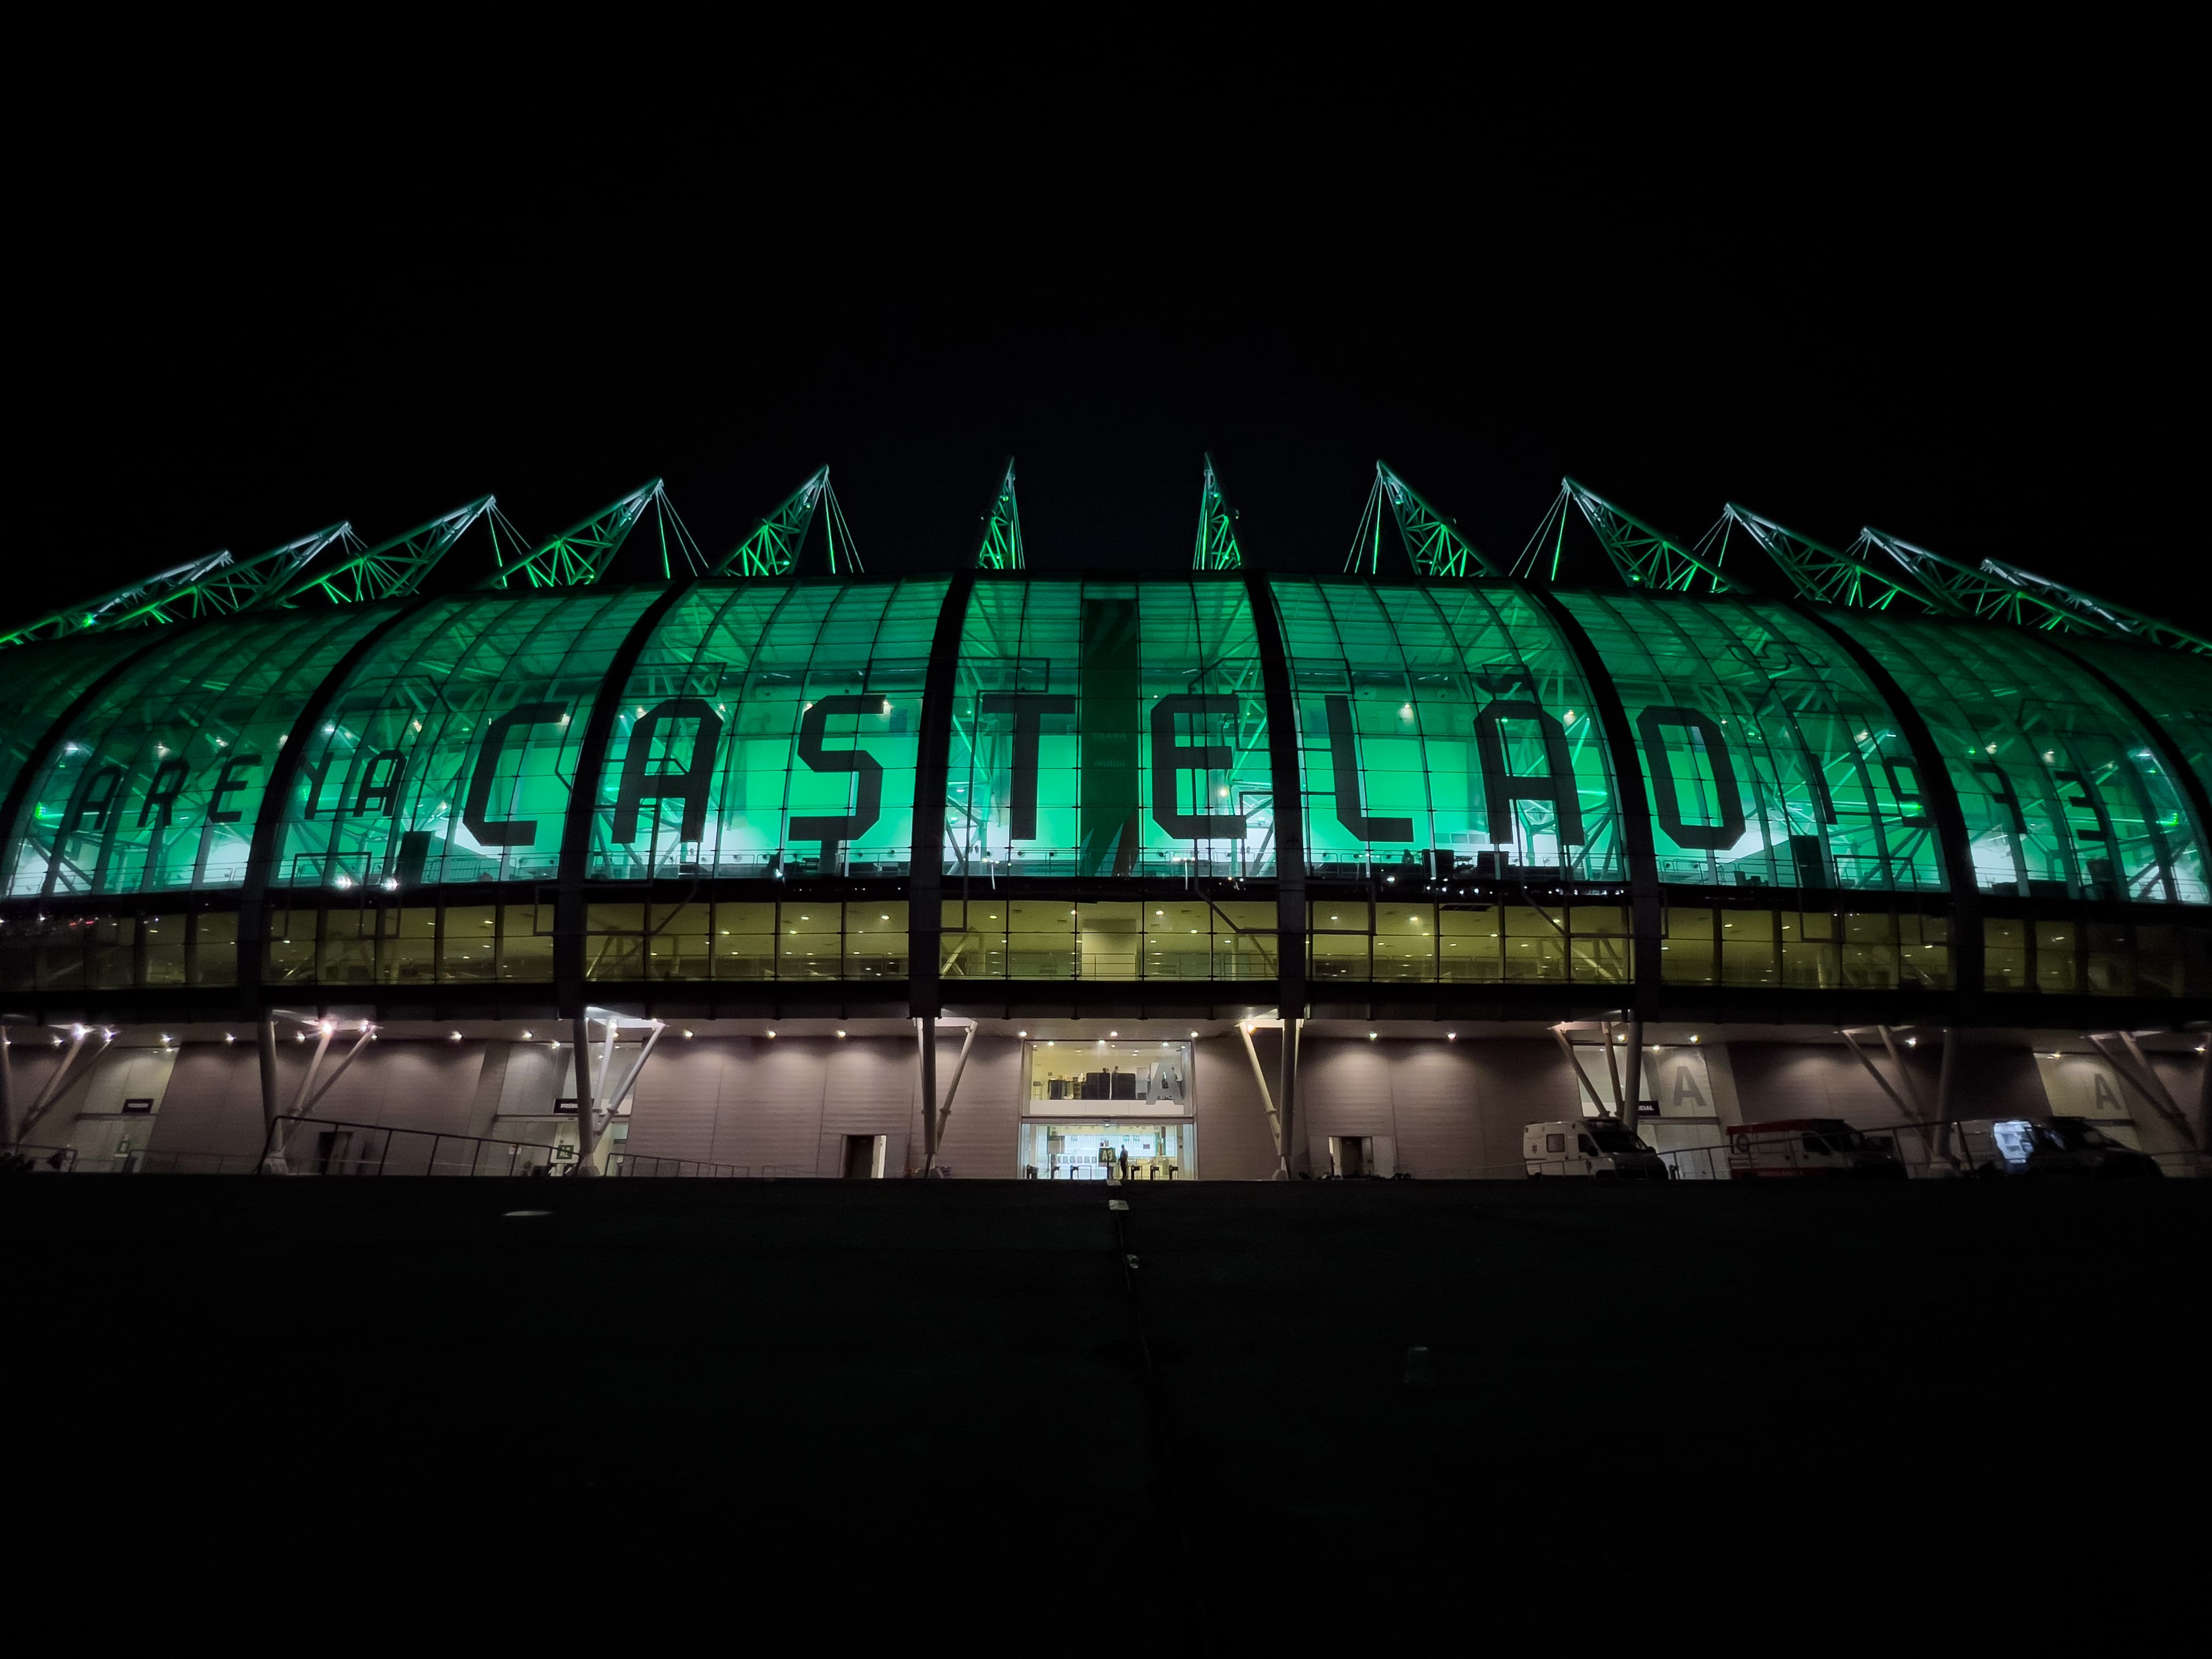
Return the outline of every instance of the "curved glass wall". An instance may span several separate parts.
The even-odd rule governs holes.
[[[29,899],[0,919],[0,988],[56,991],[235,983],[239,946],[259,951],[271,984],[548,982],[554,957],[551,892],[583,734],[616,656],[659,587],[454,595],[409,611],[335,690],[283,808],[267,939],[240,942],[235,900],[274,759],[337,663],[392,607],[254,615],[155,635],[119,632],[0,653],[0,787],[50,730],[56,740],[9,833],[6,891]],[[1948,762],[1944,780],[1920,778],[1890,711],[1829,628],[1778,603],[1560,593],[1602,654],[1635,732],[1666,883],[1661,976],[1674,985],[1940,990],[1952,984],[1950,923],[1928,790],[1954,789],[1971,834],[1987,988],[2023,993],[2173,997],[2203,994],[2202,917],[2081,905],[2211,903],[2198,825],[2160,746],[2087,660],[2137,699],[2212,787],[2212,664],[2121,643],[1851,611],[1828,612],[1897,678]],[[1266,701],[1243,580],[982,577],[966,610],[951,701],[942,976],[955,980],[1271,981],[1279,975],[1275,895],[1275,836]],[[663,884],[589,895],[584,963],[600,981],[890,982],[906,977],[916,762],[927,664],[948,579],[694,585],[676,598],[621,687],[592,801],[586,878]],[[1538,596],[1510,585],[1274,580],[1296,711],[1309,863],[1312,981],[1624,982],[1632,969],[1616,767],[1575,656]],[[1538,889],[1408,891],[1440,853],[1471,877],[1542,874]],[[58,715],[114,663],[145,652],[64,732]],[[853,878],[842,890],[748,884],[783,876]]]
[[[2178,792],[2144,732],[2105,686],[2030,633],[1862,612],[1838,612],[1836,620],[1865,644],[1920,711],[1942,751],[1972,837],[1975,879],[1981,890],[2039,896],[2199,903],[2208,901],[2202,853]]]
[[[948,787],[946,869],[952,872],[1069,876],[1264,876],[1275,870],[1273,795],[1258,649],[1248,596],[1240,580],[991,580],[977,581],[963,627],[953,710]]]
[[[1634,730],[1652,805],[1658,874],[1662,883],[1867,891],[1941,890],[1944,884],[1934,824],[1909,747],[1881,696],[1831,637],[1783,605],[1750,602],[1694,603],[1644,596],[1563,592],[1559,597],[1589,633],[1616,684]]]
[[[12,850],[8,890],[12,894],[113,894],[233,888],[241,884],[271,768],[305,698],[358,638],[390,613],[365,608],[338,611],[285,612],[202,629],[120,679],[76,721],[34,786]]]
[[[347,888],[497,880],[551,880],[557,872],[562,825],[585,726],[617,650],[657,590],[632,588],[538,594],[471,593],[437,601],[404,622],[362,659],[331,701],[319,731],[311,735],[299,782],[287,803],[273,885]]]
[[[1527,593],[1506,587],[1376,586],[1347,581],[1285,580],[1271,584],[1282,621],[1297,714],[1307,857],[1315,874],[1354,877],[1442,851],[1459,864],[1534,866],[1567,880],[1613,881],[1626,878],[1612,767],[1584,678],[1556,627]]]
[[[0,799],[12,788],[33,749],[84,690],[118,660],[155,644],[157,637],[143,629],[89,635],[63,641],[20,647],[0,653],[0,710],[6,710],[4,729],[0,729]]]
[[[2069,638],[2063,648],[2091,661],[2134,697],[2174,742],[2200,786],[2212,794],[2212,659],[2094,640]]]
[[[945,978],[1260,979],[1276,975],[1276,909],[1271,902],[1182,896],[1083,902],[999,895],[988,885],[998,877],[1271,877],[1276,869],[1273,785],[1257,641],[1247,592],[1240,580],[995,580],[979,579],[963,625],[949,753],[945,869],[966,878],[962,898],[945,903],[942,971]]]
[[[927,658],[948,583],[940,577],[866,584],[703,584],[687,592],[660,622],[623,688],[595,799],[588,873],[595,878],[795,874],[900,875],[908,869],[914,837],[914,784]]]

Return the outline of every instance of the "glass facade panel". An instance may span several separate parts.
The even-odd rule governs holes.
[[[356,640],[391,614],[380,608],[283,613],[198,629],[128,672],[76,720],[34,785],[10,850],[10,894],[107,894],[235,887],[241,883],[271,768],[303,702]]]
[[[1944,885],[1935,830],[1909,748],[1879,694],[1829,635],[1783,605],[1749,602],[1699,603],[1637,595],[1560,594],[1607,662],[1636,733],[1652,806],[1660,880],[1677,884],[1867,890],[1940,890]]]
[[[1961,799],[1987,909],[1985,985],[2024,995],[2209,995],[2207,931],[2188,915],[2106,907],[2210,903],[2198,825],[2163,751],[2091,661],[2172,735],[2182,768],[2212,783],[2212,663],[2121,643],[1863,612],[1832,612],[1900,684],[1947,760],[1947,781],[1920,778],[1890,711],[1831,631],[1780,604],[1561,593],[1607,660],[1636,738],[1662,880],[1694,907],[1665,904],[1661,975],[1676,985],[1887,991],[1950,987],[1952,937],[1938,897],[1944,885],[1928,793],[1948,781]],[[964,881],[943,911],[942,975],[951,980],[1263,981],[1277,977],[1273,796],[1255,623],[1242,580],[1037,580],[984,575],[965,611],[951,708],[946,867]],[[599,981],[899,981],[908,974],[907,898],[924,680],[948,580],[696,584],[678,594],[623,681],[592,799],[584,968]],[[1306,813],[1315,983],[1626,983],[1633,972],[1617,780],[1587,684],[1547,608],[1510,585],[1278,579]],[[453,596],[410,611],[336,689],[283,811],[264,969],[274,986],[547,984],[554,975],[553,883],[583,735],[612,662],[659,587]],[[57,738],[10,832],[0,984],[67,993],[237,982],[236,898],[274,758],[336,664],[392,607],[247,616],[164,636],[102,635],[1,653],[0,788],[82,690],[128,653],[145,653]],[[1521,870],[1593,886],[1485,884]]]
[[[562,826],[584,732],[604,678],[630,625],[656,595],[652,588],[524,594],[472,593],[438,602],[406,621],[356,666],[310,741],[301,776],[288,801],[275,886],[400,886],[493,880],[552,880],[556,874]]]
[[[1377,586],[1349,581],[1280,579],[1271,584],[1282,623],[1297,708],[1308,864],[1317,874],[1349,878],[1436,849],[1460,862],[1534,866],[1576,879],[1616,880],[1625,873],[1611,765],[1585,682],[1569,648],[1540,605],[1521,591],[1506,587]]]
[[[2148,737],[2106,688],[2031,633],[1854,611],[1836,615],[1894,678],[1923,716],[1943,754],[1966,819],[1978,884],[1982,890],[2040,896],[2203,903],[2209,900],[2200,838]],[[2185,719],[2171,728],[2179,737],[2191,724]],[[2187,696],[2171,700],[2185,714]]]
[[[933,578],[844,585],[702,583],[686,592],[659,624],[625,685],[595,799],[590,869],[593,878],[904,873],[911,860],[915,770],[927,659],[948,581]]]
[[[2200,785],[2212,794],[2212,659],[2177,651],[2160,650],[2105,641],[2069,637],[2063,648],[2090,661],[2133,696],[2175,744]],[[2209,827],[2199,825],[2200,836]]]
[[[7,711],[5,724],[0,726],[0,799],[13,787],[33,749],[93,682],[120,659],[155,642],[146,630],[129,629],[17,647],[0,653],[0,708]]]
[[[945,869],[957,872],[1068,876],[1267,875],[1274,871],[1273,798],[1257,642],[1245,587],[1238,581],[985,580],[977,581],[963,630],[950,749]]]

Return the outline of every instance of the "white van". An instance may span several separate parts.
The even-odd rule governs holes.
[[[1528,1177],[1553,1176],[1667,1180],[1671,1173],[1664,1160],[1632,1130],[1613,1119],[1585,1120],[1530,1124],[1524,1127],[1523,1152]]]

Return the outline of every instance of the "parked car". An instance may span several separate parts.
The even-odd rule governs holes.
[[[1870,1138],[1844,1121],[1833,1119],[1797,1119],[1729,1127],[1726,1132],[1731,1178],[1904,1178],[1907,1172],[1888,1141]]]
[[[2126,1146],[2094,1124],[2071,1116],[2040,1120],[2018,1119],[1967,1121],[1958,1126],[1968,1163],[1977,1175],[1991,1177],[2011,1176],[2094,1176],[2106,1178],[2142,1178],[2163,1174],[2154,1158]]]
[[[1561,1176],[1667,1181],[1672,1171],[1657,1152],[1626,1126],[1611,1119],[1530,1124],[1524,1127],[1524,1158],[1528,1177]]]

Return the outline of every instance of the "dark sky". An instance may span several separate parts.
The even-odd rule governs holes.
[[[524,530],[544,535],[654,474],[714,552],[824,461],[871,571],[963,563],[1000,459],[1013,453],[1035,568],[1173,571],[1188,562],[1202,451],[1213,451],[1256,562],[1302,571],[1340,568],[1379,455],[1493,553],[1516,553],[1568,472],[1687,542],[1731,499],[1838,544],[1869,522],[1960,558],[2000,556],[2202,627],[2208,617],[2184,523],[2158,524],[2163,488],[2193,475],[2195,424],[2172,410],[2201,348],[2160,142],[2107,111],[1936,107],[1894,87],[1846,120],[1645,118],[1555,105],[1409,118],[1410,98],[1338,104],[1309,73],[1244,63],[1231,89],[1171,75],[1126,100],[1115,88],[1145,44],[1131,41],[1063,85],[1039,77],[981,112],[862,74],[827,121],[794,98],[682,121],[525,123],[407,141],[374,122],[168,124],[125,171],[47,170],[27,187],[45,252],[29,274],[20,479],[40,556],[18,560],[8,609],[21,617],[221,545],[245,556],[342,516],[374,540],[489,489]]]

